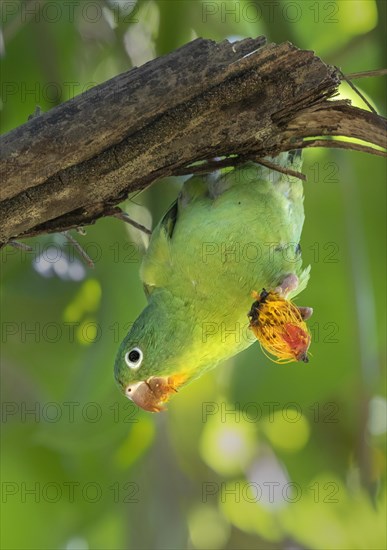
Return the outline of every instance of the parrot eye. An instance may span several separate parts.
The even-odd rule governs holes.
[[[131,350],[125,354],[125,361],[128,367],[132,369],[138,369],[141,365],[143,359],[143,355],[142,351],[138,348],[136,347]]]

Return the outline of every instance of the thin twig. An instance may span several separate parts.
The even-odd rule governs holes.
[[[254,159],[254,161],[268,168],[284,174],[288,175],[292,177],[295,177],[303,181],[304,181],[308,180],[306,176],[300,172],[290,169],[282,167],[275,163],[265,160],[267,159],[257,158],[259,159]]]
[[[175,169],[173,175],[175,176],[195,174],[203,174],[211,172],[224,168],[234,166],[241,163],[246,161],[246,158],[238,157],[229,157],[219,160],[209,160],[199,164],[195,165],[191,165],[185,166]]]
[[[28,252],[30,252],[34,249],[31,247],[30,246],[18,241],[11,240],[6,243],[6,244],[11,246],[17,249],[19,249]]]
[[[358,79],[366,77],[374,77],[387,75],[387,69],[377,69],[375,70],[367,71],[351,73],[345,75],[346,79],[350,79],[350,80],[354,79]]]
[[[122,220],[148,235],[152,235],[152,231],[147,228],[141,224],[131,219],[129,215],[125,212],[121,210],[118,211],[113,213],[112,216]]]
[[[68,231],[61,232],[65,237],[74,247],[87,264],[89,268],[94,268],[95,266],[94,262],[93,261],[78,242],[72,236]]]
[[[247,156],[229,157],[216,161],[215,160],[206,162],[198,165],[183,167],[174,172],[174,175],[198,174],[211,172],[225,167],[236,166],[245,162],[253,161],[275,171],[294,177],[298,178],[304,181],[307,179],[305,175],[299,172],[290,169],[284,168],[275,163],[273,163],[265,159],[259,158],[254,158]]]
[[[346,142],[337,140],[321,139],[314,140],[306,140],[297,144],[297,148],[315,147],[319,147],[340,148],[350,150],[355,150],[376,155],[378,156],[387,157],[387,152],[383,151],[364,145],[356,143],[350,142]]]
[[[335,68],[338,70],[341,75],[343,80],[345,80],[348,84],[354,91],[364,102],[374,114],[378,114],[376,110],[375,109],[365,97],[349,79],[344,74],[338,67]]]

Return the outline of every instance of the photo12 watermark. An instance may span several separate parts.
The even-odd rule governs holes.
[[[118,424],[133,424],[139,422],[139,414],[140,410],[131,400],[124,400],[108,404],[104,403],[102,404],[95,401],[82,402],[76,401],[52,401],[44,402],[36,401],[32,402],[22,401],[3,401],[1,404],[1,422],[4,424],[15,422],[19,424],[93,424],[104,422]]]
[[[58,344],[59,342],[71,344],[78,343],[83,345],[96,344],[107,340],[118,345],[130,330],[133,324],[132,322],[124,323],[115,322],[109,325],[104,325],[96,321],[88,319],[80,321],[50,321],[46,322],[6,321],[1,324],[1,344],[9,343],[34,344],[46,343],[47,344]]]
[[[247,481],[245,482],[220,482],[208,481],[202,483],[202,502],[207,503],[214,499],[219,500],[223,503],[229,502],[238,503],[244,502],[251,503],[264,503],[275,504],[284,503],[289,504],[298,502],[303,498],[308,498],[309,502],[335,504],[339,502],[340,488],[337,482],[329,481],[322,483],[316,481],[308,486],[304,486],[293,481],[282,483],[277,480],[267,480],[260,483]]]
[[[245,22],[246,23],[252,23],[265,22],[271,24],[278,22],[297,23],[304,18],[313,23],[322,23],[332,25],[334,30],[334,24],[339,23],[339,3],[331,1],[287,1],[283,2],[266,0],[258,2],[232,1],[202,1],[202,23],[223,23],[228,24]]]
[[[144,252],[141,246],[130,241],[115,241],[104,247],[96,241],[79,241],[80,247],[79,249],[72,243],[63,238],[63,242],[59,243],[55,240],[46,241],[30,241],[26,247],[18,247],[8,246],[2,249],[0,256],[0,263],[5,264],[9,261],[16,261],[23,264],[29,264],[33,261],[33,265],[38,272],[47,271],[50,266],[53,268],[64,262],[71,264],[81,260],[87,264],[86,259],[91,262],[94,266],[102,261],[118,264],[139,264],[142,260]]]
[[[220,344],[239,344],[246,343],[246,345],[254,344],[257,339],[250,327],[247,318],[247,311],[246,314],[246,323],[234,323],[223,321],[222,322],[208,321],[201,323],[201,329],[202,335],[201,342],[204,344],[216,342]],[[315,321],[307,325],[311,335],[311,343],[339,344],[340,340],[339,338],[340,330],[338,323],[334,321],[325,321],[323,322]]]
[[[131,481],[121,483],[117,481],[107,486],[95,481],[79,482],[81,481],[65,481],[61,482],[53,481],[42,482],[38,481],[18,482],[11,480],[6,480],[1,483],[1,498],[3,504],[11,504],[17,502],[24,503],[36,503],[34,504],[44,503],[55,504],[59,502],[75,503],[82,502],[93,504],[103,501],[107,501],[113,504],[125,503],[126,504],[138,504],[140,501],[140,487],[138,483]]]
[[[295,424],[307,416],[313,423],[336,424],[339,422],[339,417],[340,407],[338,403],[332,401],[320,403],[321,402],[315,402],[307,406],[294,401],[283,403],[276,401],[251,401],[244,403],[237,402],[233,403],[223,401],[206,401],[201,404],[202,410],[202,423],[205,423],[215,417],[220,422],[225,424],[231,421],[235,423],[249,422],[250,423],[258,423],[262,421],[266,423],[273,423],[279,418],[283,421],[291,424]]]
[[[301,247],[299,243],[295,242],[280,242],[276,241],[260,242],[243,242],[235,241],[231,242],[225,241],[221,242],[209,241],[202,243],[201,254],[201,259],[204,264],[214,263],[214,260],[222,264],[234,264],[245,263],[253,265],[265,262],[266,263],[272,264],[281,260],[290,266],[300,261],[301,257]],[[307,247],[312,253],[311,260],[313,264],[321,262],[327,264],[337,264],[340,260],[340,246],[335,242],[330,241],[321,243],[317,241]]]
[[[101,2],[97,0],[49,0],[45,1],[31,0],[24,2],[17,0],[2,0],[1,5],[1,21],[2,25],[6,25],[11,21],[17,20],[20,24],[24,24],[28,22],[37,23],[55,24],[60,22],[97,24],[103,19],[110,20],[116,25],[120,23],[127,24],[139,23],[139,14],[140,8],[139,3],[135,0],[128,1],[110,0],[107,2]]]

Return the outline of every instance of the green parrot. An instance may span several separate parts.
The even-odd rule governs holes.
[[[299,245],[304,218],[302,181],[298,178],[249,162],[238,167],[203,176],[194,176],[186,180],[178,197],[153,231],[140,271],[148,303],[133,325],[120,346],[115,364],[115,378],[122,392],[136,404],[146,410],[156,412],[164,409],[165,402],[180,388],[227,359],[247,348],[255,342],[252,319],[264,306],[270,291],[285,303],[307,287],[310,268],[302,269],[301,249]],[[299,171],[302,164],[301,151],[289,151],[269,160],[279,166]],[[295,360],[307,360],[307,343],[306,349],[293,355]],[[303,320],[310,316],[311,308],[297,308]],[[261,295],[257,294],[257,289],[265,289]],[[257,299],[254,307],[252,295]]]

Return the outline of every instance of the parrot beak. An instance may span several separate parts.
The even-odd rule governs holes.
[[[136,382],[128,385],[125,390],[125,395],[139,407],[150,412],[159,412],[166,409],[165,404],[171,396],[171,394],[177,393],[177,386],[182,384],[181,376],[159,377],[154,376],[147,379],[149,380]]]

